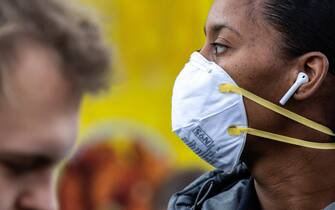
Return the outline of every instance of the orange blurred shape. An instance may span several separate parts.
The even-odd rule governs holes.
[[[132,141],[131,146],[122,156],[114,150],[116,149],[110,146],[112,141],[107,140],[100,143],[85,146],[65,167],[60,179],[59,186],[60,210],[152,210],[152,203],[153,193],[158,185],[163,181],[167,174],[168,170],[168,165],[166,159],[157,156],[140,141]]]

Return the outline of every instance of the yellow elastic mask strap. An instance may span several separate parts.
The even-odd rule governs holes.
[[[335,136],[335,135],[332,130],[327,127],[315,122],[308,119],[288,110],[281,107],[256,95],[242,88],[235,86],[231,84],[222,84],[220,87],[220,91],[224,93],[236,93],[241,95],[259,104],[260,105],[273,111],[288,118],[301,124],[323,133],[331,136]]]
[[[321,143],[311,142],[294,138],[289,137],[268,132],[262,131],[256,129],[250,128],[236,127],[232,127],[228,129],[228,134],[234,136],[238,136],[242,134],[243,133],[247,133],[247,134],[263,138],[274,140],[280,142],[282,142],[295,145],[309,148],[325,150],[331,150],[335,149],[335,143]]]

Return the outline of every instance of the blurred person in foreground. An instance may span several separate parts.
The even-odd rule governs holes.
[[[174,86],[172,102],[172,126],[175,133],[196,153],[209,163],[219,169],[204,175],[173,197],[168,205],[170,210],[186,209],[221,210],[235,210],[320,209],[335,210],[335,135],[333,131],[335,127],[335,27],[335,0],[215,0],[209,14],[205,28],[206,42],[201,51],[193,53],[189,62],[178,76]]]
[[[52,181],[53,169],[59,161],[64,158],[74,145],[76,137],[80,102],[84,93],[94,92],[106,87],[106,80],[109,67],[109,56],[97,26],[75,9],[67,6],[56,0],[0,0],[0,73],[1,77],[0,116],[0,210],[51,210],[57,208]]]

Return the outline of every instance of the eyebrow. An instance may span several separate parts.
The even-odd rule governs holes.
[[[26,154],[11,152],[7,153],[0,154],[0,161],[9,161],[15,163],[28,163],[38,167],[38,166],[42,167],[44,166],[53,165],[57,163],[60,159],[60,158],[45,154]]]
[[[222,23],[218,24],[214,24],[214,25],[210,27],[210,31],[211,30],[215,33],[217,33],[223,29],[225,28],[231,31],[239,36],[241,36],[240,32],[231,26],[225,23]],[[206,26],[205,24],[204,28],[204,32],[206,36],[207,35]]]

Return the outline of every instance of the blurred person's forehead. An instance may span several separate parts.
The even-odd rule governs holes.
[[[5,65],[7,69],[3,69],[1,81],[2,85],[1,101],[0,106],[0,153],[11,154],[16,154],[47,153],[50,155],[54,153],[54,156],[62,156],[65,150],[72,145],[75,138],[75,127],[77,123],[77,112],[79,99],[74,96],[67,80],[63,77],[61,60],[59,55],[51,48],[40,43],[27,41],[21,43],[20,48],[16,50],[14,58],[9,65]]]
[[[64,77],[62,60],[59,54],[52,48],[45,44],[31,40],[19,40],[12,54],[13,59],[7,62],[2,70],[2,79],[1,77],[3,99],[1,105],[7,105],[12,109],[17,109],[16,111],[22,111],[24,107],[34,108],[39,108],[39,112],[43,111],[43,108],[60,108],[69,107],[70,101],[75,99],[69,82],[67,82],[65,77]]]

